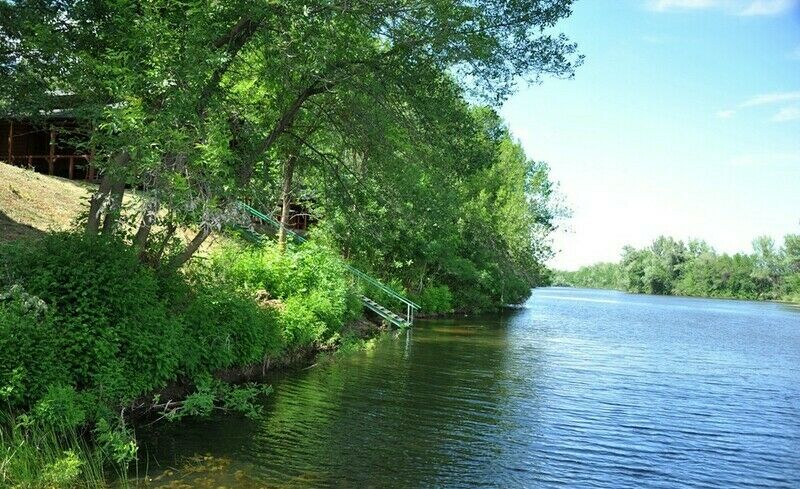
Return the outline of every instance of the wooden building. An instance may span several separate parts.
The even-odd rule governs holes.
[[[80,141],[85,140],[78,122],[68,118],[58,118],[54,117],[41,122],[33,122],[22,119],[6,118],[0,119],[0,159],[12,165],[30,168],[41,173],[72,179],[96,180],[95,171],[91,164],[92,158],[91,154],[80,146]]]
[[[97,180],[97,173],[92,164],[92,154],[81,147],[87,139],[84,130],[78,121],[64,117],[52,117],[42,121],[33,122],[25,119],[0,117],[0,160],[13,165],[32,169],[40,173],[72,179],[80,179],[92,181]],[[297,202],[291,203],[290,210],[289,228],[299,232],[304,232],[316,222],[309,210],[313,204],[313,199],[299,198]]]
[[[309,212],[308,203],[293,203],[290,204],[289,221],[289,227],[296,231],[308,231],[309,225],[314,224],[316,221]]]

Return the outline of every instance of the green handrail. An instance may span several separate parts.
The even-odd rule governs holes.
[[[358,269],[348,264],[345,264],[348,270],[356,276],[384,292],[390,296],[417,310],[421,308],[420,306],[404,296],[401,295],[389,287]],[[283,227],[285,232],[299,242],[304,242],[308,239],[286,228],[277,220],[271,216],[263,213],[244,203],[240,203],[241,207],[252,215],[268,222],[275,227],[279,229]]]
[[[268,222],[275,227],[279,229],[284,226],[277,220],[270,216],[259,211],[244,203],[240,203],[241,207],[252,215]],[[307,239],[292,231],[288,229],[283,230],[289,235],[290,235],[299,242],[303,242],[307,241]]]
[[[410,306],[415,309],[420,309],[420,306],[404,296],[401,295],[392,289],[380,282],[358,269],[346,263],[346,266],[353,274],[374,286],[378,288],[392,297]]]

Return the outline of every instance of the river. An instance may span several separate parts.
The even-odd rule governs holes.
[[[141,434],[141,468],[175,487],[305,487],[596,487],[618,488],[659,487],[800,487],[800,309],[781,304],[635,295],[587,289],[540,288],[522,307],[497,316],[419,322],[410,332],[378,339],[372,348],[302,370],[274,375],[275,392],[266,402],[266,416],[259,423],[230,415],[166,425]]]

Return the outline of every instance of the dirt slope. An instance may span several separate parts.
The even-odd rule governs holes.
[[[0,163],[0,242],[27,236],[33,236],[49,230],[64,230],[71,226],[77,217],[85,210],[94,185],[81,181],[74,181],[40,174],[29,170]]]

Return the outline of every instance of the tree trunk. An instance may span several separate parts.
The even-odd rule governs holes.
[[[90,202],[90,206],[86,230],[86,235],[95,235],[99,232],[100,217],[105,203],[111,190],[112,182],[108,174],[104,174],[102,178],[98,189],[92,196]]]
[[[134,246],[141,261],[144,261],[147,243],[153,225],[156,219],[159,208],[159,204],[158,200],[154,199],[146,203],[143,210],[142,220],[134,239]]]
[[[280,226],[278,234],[278,246],[281,253],[285,252],[286,244],[286,234],[289,224],[291,205],[291,185],[296,157],[295,155],[290,155],[286,161],[284,169],[282,192],[282,208],[280,222]]]
[[[214,43],[214,48],[224,48],[225,58],[228,59],[215,69],[203,88],[197,103],[196,112],[202,117],[214,93],[218,88],[225,74],[232,65],[240,51],[258,31],[262,20],[243,17],[232,27],[230,31],[223,36],[217,39]]]
[[[177,225],[173,222],[169,221],[166,228],[164,237],[159,244],[157,249],[153,255],[152,262],[153,266],[156,266],[160,261],[164,253],[169,242],[174,235],[177,229]]]
[[[255,154],[260,155],[266,153],[283,133],[290,129],[293,124],[295,119],[306,101],[313,96],[324,93],[332,89],[334,85],[332,82],[324,82],[316,81],[299,93],[290,105],[282,114],[266,137],[256,149]]]
[[[199,231],[187,246],[183,252],[172,259],[167,266],[167,270],[173,271],[177,270],[185,264],[193,255],[211,233],[211,227],[203,223]]]
[[[100,227],[100,216],[105,210],[105,217],[103,225],[103,234],[108,234],[112,231],[118,217],[118,213],[114,217],[115,212],[114,207],[120,207],[124,190],[124,178],[117,176],[111,171],[106,171],[103,175],[98,191],[91,197],[89,216],[86,229],[87,234],[97,234]],[[112,169],[119,173],[129,164],[131,157],[127,151],[122,151],[114,157],[115,168]],[[120,205],[114,205],[118,201]]]
[[[252,153],[246,156],[241,163],[236,166],[236,183],[240,188],[246,186],[252,178],[258,160],[273,146],[280,136],[289,130],[292,126],[295,119],[306,101],[313,96],[323,93],[332,89],[334,84],[330,82],[315,81],[296,96],[292,102],[285,110],[262,142],[256,146]],[[266,161],[263,166],[263,170],[266,175],[268,166]],[[236,130],[232,130],[235,135]]]
[[[124,180],[115,180],[112,185],[103,224],[102,233],[105,236],[109,236],[113,234],[120,217],[125,188],[125,184]]]

